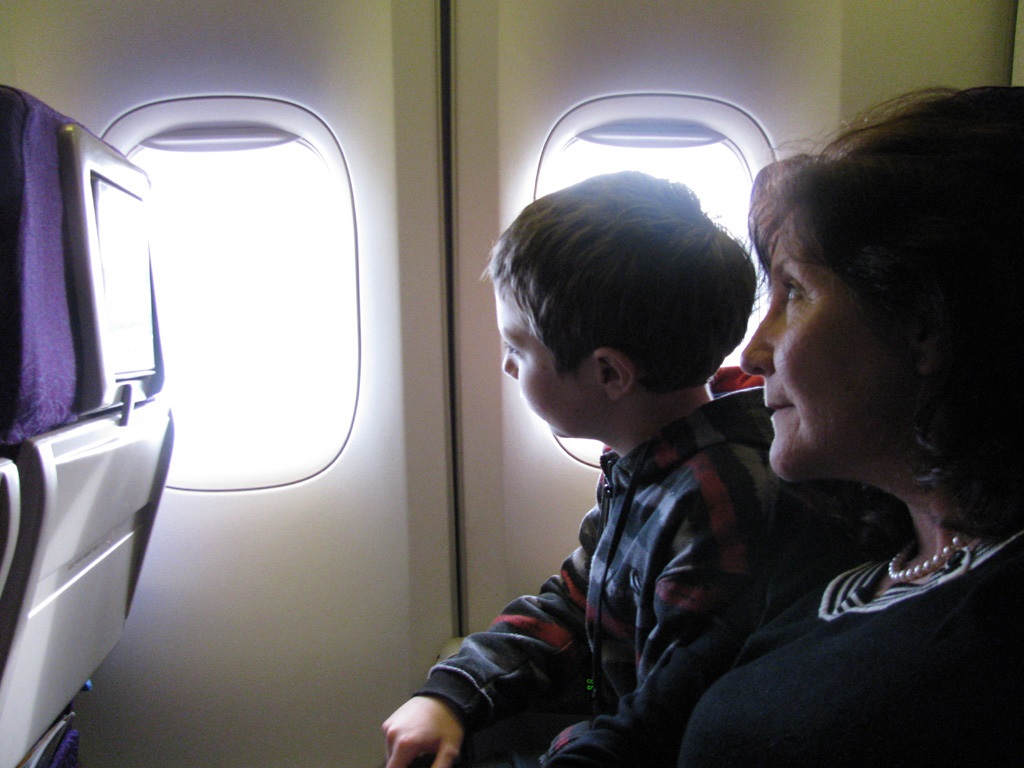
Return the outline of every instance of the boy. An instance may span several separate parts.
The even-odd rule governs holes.
[[[543,765],[609,764],[624,750],[641,765],[674,764],[686,717],[680,709],[727,666],[757,618],[763,596],[767,531],[782,492],[766,461],[773,430],[758,388],[713,398],[708,385],[724,358],[742,339],[755,297],[756,275],[746,250],[710,220],[687,187],[633,172],[596,177],[537,200],[521,213],[493,248],[488,273],[495,291],[499,331],[504,343],[503,371],[517,380],[528,404],[560,436],[600,439],[607,447],[597,505],[582,522],[579,547],[535,596],[513,601],[487,631],[468,636],[457,655],[434,666],[424,687],[384,723],[390,768],[404,768],[421,754],[434,754],[433,768],[447,768],[458,757],[465,734],[538,702],[564,700],[567,692],[589,690],[596,722],[563,732],[544,757]]]

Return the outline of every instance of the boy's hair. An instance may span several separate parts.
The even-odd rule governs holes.
[[[627,355],[638,366],[641,384],[653,392],[668,392],[705,383],[744,336],[756,292],[755,270],[747,250],[704,213],[696,196],[686,186],[635,172],[600,175],[538,199],[524,209],[493,247],[487,274],[502,298],[516,302],[537,338],[552,351],[558,373],[573,372],[593,350],[607,345]]]

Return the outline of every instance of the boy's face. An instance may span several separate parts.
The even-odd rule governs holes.
[[[497,322],[503,342],[503,371],[519,383],[521,392],[531,409],[549,425],[553,433],[561,437],[581,437],[601,439],[600,419],[595,418],[599,411],[604,391],[585,374],[586,362],[577,371],[565,374],[557,372],[553,353],[532,333],[521,309],[513,299],[505,299],[496,290]]]

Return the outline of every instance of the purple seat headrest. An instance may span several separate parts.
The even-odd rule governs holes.
[[[75,419],[76,363],[64,253],[64,215],[58,159],[57,130],[72,121],[24,92],[0,85],[0,445],[12,445]]]

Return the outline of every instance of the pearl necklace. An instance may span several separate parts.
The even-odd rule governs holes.
[[[888,575],[893,583],[916,581],[934,573],[947,564],[954,554],[968,546],[957,536],[953,536],[951,542],[930,558],[922,563],[909,568],[903,568],[916,542],[909,544],[891,560],[888,566]]]

